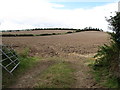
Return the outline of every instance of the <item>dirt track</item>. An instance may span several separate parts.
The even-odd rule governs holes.
[[[49,36],[45,36],[27,37],[4,37],[3,39],[3,43],[5,44],[14,45],[14,48],[19,51],[25,49],[23,48],[29,47],[30,49],[30,55],[33,56],[34,56],[52,57],[53,56],[62,57],[64,58],[71,63],[71,67],[77,68],[76,69],[76,73],[74,73],[76,77],[75,76],[76,81],[75,85],[72,87],[77,88],[97,88],[101,87],[93,80],[93,78],[90,73],[87,73],[91,70],[90,69],[86,64],[86,59],[93,56],[97,51],[98,50],[98,46],[100,46],[108,42],[109,37],[107,33],[100,32],[94,31],[90,31],[92,32],[83,32],[71,34],[63,35]],[[26,87],[31,85],[28,84],[34,79],[30,79],[26,85],[25,84],[24,82],[19,82],[15,85],[12,87],[15,87],[23,84],[25,88]],[[28,70],[28,74],[26,74],[28,78],[25,80],[24,80],[26,76],[22,76],[21,79],[23,79],[23,81],[29,80],[31,76],[29,76],[29,72]],[[34,76],[35,73],[30,74]],[[40,64],[39,66],[41,66]]]
[[[56,62],[53,61],[43,60],[40,62],[41,61],[37,62],[37,63],[34,67],[30,68],[23,76],[21,76],[17,82],[8,88],[33,88],[34,84],[37,84],[35,83],[39,81],[39,77],[37,76],[39,76],[49,67]]]

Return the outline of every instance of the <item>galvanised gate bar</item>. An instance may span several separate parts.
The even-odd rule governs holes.
[[[0,45],[0,56],[2,60],[0,60],[0,64],[2,67],[4,69],[11,74],[12,74],[12,73],[17,67],[20,63],[19,59],[13,48],[10,46],[4,45]]]

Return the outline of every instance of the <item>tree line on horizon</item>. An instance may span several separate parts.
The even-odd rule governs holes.
[[[102,29],[89,27],[85,27],[84,29],[80,29],[68,28],[39,28],[31,29],[17,30],[2,30],[2,32],[12,32],[25,31],[30,31],[43,30],[73,30],[77,32],[84,31],[104,31]]]

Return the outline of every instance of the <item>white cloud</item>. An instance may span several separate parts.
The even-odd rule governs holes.
[[[47,1],[56,2],[118,2],[120,0],[49,0]]]
[[[30,29],[35,28],[35,27],[29,24],[24,24],[14,23],[7,21],[3,22],[3,23],[1,27],[2,30],[16,30],[25,28],[28,29],[26,28]],[[6,28],[6,26],[7,26],[7,27]]]
[[[63,7],[65,6],[63,5],[57,4],[53,4],[52,8],[53,7],[54,8],[58,7],[56,8]]]
[[[52,3],[51,4],[49,0],[0,0],[0,20],[1,24],[0,26],[0,30],[17,29],[35,28],[50,27],[60,27],[77,28],[83,28],[87,26],[90,26],[105,29],[103,30],[107,30],[107,26],[108,24],[105,20],[105,16],[110,16],[110,12],[114,12],[117,11],[118,5],[117,7],[117,3],[112,3],[107,5],[101,6],[96,7],[88,9],[84,9],[80,8],[76,9],[58,9],[55,7],[64,7],[64,5]]]

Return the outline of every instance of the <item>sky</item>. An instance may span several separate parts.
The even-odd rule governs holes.
[[[0,30],[19,30],[23,29],[42,28],[70,28],[81,29],[87,27],[99,28],[104,30],[105,31],[109,31],[108,24],[108,23],[105,19],[105,17],[108,17],[112,15],[115,15],[115,11],[118,11],[118,1],[108,0],[99,0],[101,1],[95,0],[0,0]]]

